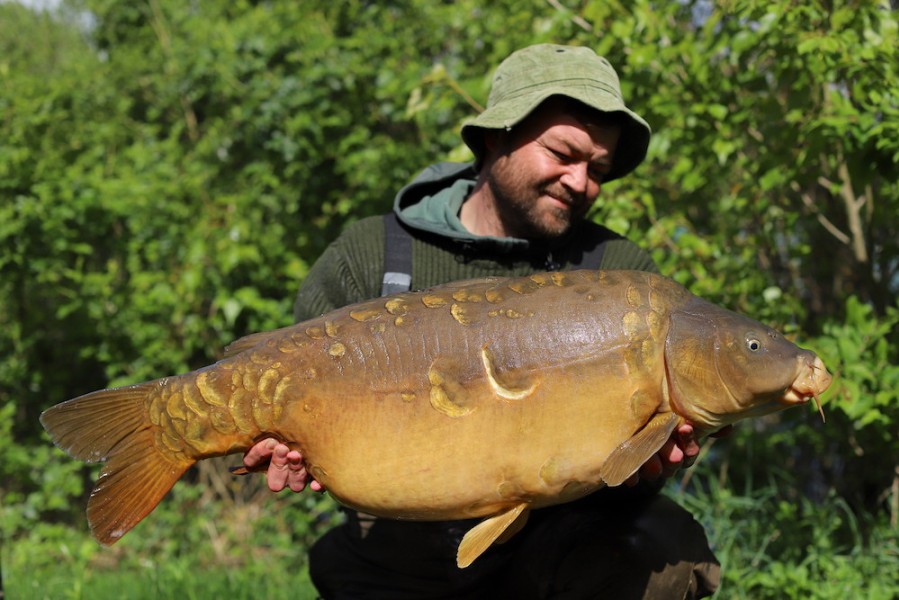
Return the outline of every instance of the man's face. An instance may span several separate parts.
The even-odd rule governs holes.
[[[488,152],[496,158],[485,162],[488,184],[496,201],[498,213],[506,231],[512,236],[526,238],[549,238],[562,235],[577,221],[584,217],[598,195],[603,177],[611,170],[614,151],[621,133],[617,125],[595,125],[562,110],[551,100],[510,133],[501,133],[488,142]]]

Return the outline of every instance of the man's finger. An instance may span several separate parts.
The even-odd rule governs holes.
[[[677,443],[683,454],[681,468],[689,468],[694,464],[700,452],[700,447],[692,426],[688,425],[684,425],[679,428],[677,433],[678,439]]]
[[[309,477],[304,464],[302,455],[298,451],[292,450],[287,453],[286,457],[288,472],[288,477],[287,484],[290,489],[295,492],[300,492],[304,490],[306,486]]]
[[[669,477],[675,473],[681,466],[685,454],[674,440],[669,439],[660,451],[659,454],[661,469],[661,474],[665,477]]]
[[[287,456],[289,449],[286,445],[280,444],[276,444],[271,455],[271,459],[267,473],[267,482],[268,486],[271,491],[279,492],[285,488],[288,482],[289,472],[287,461]]]
[[[246,453],[243,458],[244,465],[249,469],[268,463],[272,454],[273,450],[278,444],[277,440],[272,438],[268,438],[253,445]]]

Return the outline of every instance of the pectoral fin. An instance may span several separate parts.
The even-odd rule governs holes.
[[[503,543],[522,527],[528,518],[527,503],[521,503],[499,514],[484,520],[468,532],[461,541],[457,554],[457,564],[459,568],[464,568],[469,566],[488,548],[502,536]],[[508,535],[502,535],[508,531]]]
[[[616,486],[621,484],[637,471],[640,467],[660,449],[669,438],[674,430],[679,417],[674,413],[669,412],[661,414],[657,414],[636,434],[621,444],[612,452],[603,465],[601,471],[601,477],[608,486]]]

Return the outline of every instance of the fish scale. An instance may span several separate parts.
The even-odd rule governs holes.
[[[96,539],[111,544],[142,520],[192,464],[207,457],[244,452],[257,440],[271,435],[302,451],[307,469],[341,504],[387,518],[437,520],[485,517],[463,538],[457,561],[464,568],[506,531],[518,531],[532,509],[576,499],[607,485],[619,485],[661,448],[679,424],[689,423],[703,436],[735,421],[815,400],[832,381],[820,359],[760,323],[704,301],[669,279],[653,274],[628,271],[547,272],[519,278],[474,280],[363,302],[287,328],[248,336],[230,345],[223,360],[193,372],[128,387],[94,392],[47,409],[40,419],[56,444],[78,460],[107,461],[88,504],[88,517]]]

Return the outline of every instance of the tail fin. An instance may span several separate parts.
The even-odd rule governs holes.
[[[156,444],[156,436],[146,406],[146,396],[161,385],[160,380],[133,386],[97,391],[54,406],[44,412],[39,419],[56,445],[74,458],[90,462],[106,462],[88,501],[87,515],[93,535],[101,544],[112,545],[152,511],[182,475],[195,461],[187,459],[178,460],[170,453],[160,452]]]

